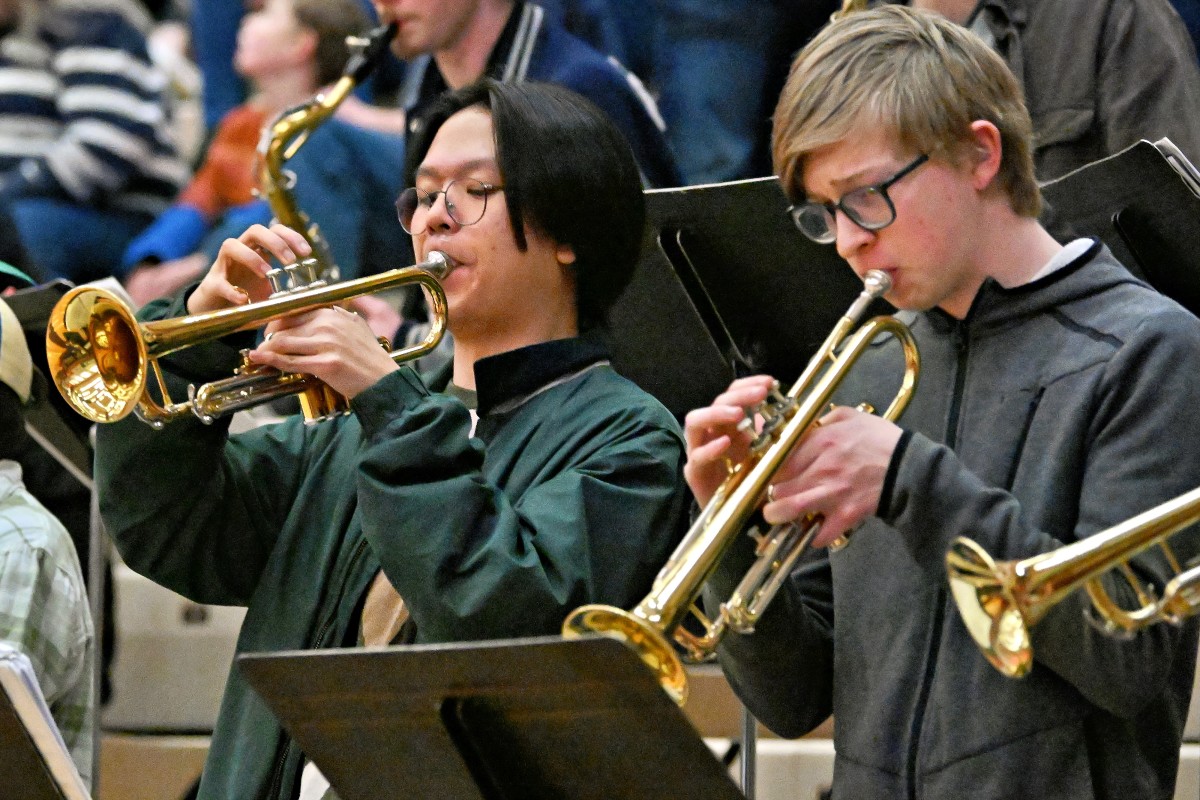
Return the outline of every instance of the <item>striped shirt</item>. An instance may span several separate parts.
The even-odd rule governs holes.
[[[22,486],[20,466],[12,461],[0,460],[0,640],[10,644],[29,657],[52,715],[85,783],[89,782],[92,771],[95,701],[93,675],[95,648],[92,622],[78,557],[66,529]]]
[[[120,0],[44,0],[33,5],[16,29],[0,39],[0,192],[9,197],[51,197],[102,208],[156,215],[169,205],[189,176],[172,138],[164,72],[152,65],[137,11]]]

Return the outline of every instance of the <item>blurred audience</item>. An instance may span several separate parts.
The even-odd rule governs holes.
[[[170,293],[199,277],[211,261],[201,242],[215,230],[218,237],[230,228],[243,229],[246,218],[257,219],[264,212],[253,196],[257,184],[256,149],[263,130],[284,110],[308,100],[322,87],[338,79],[349,56],[345,38],[363,32],[371,23],[358,0],[267,0],[260,9],[243,17],[233,61],[236,70],[252,87],[251,99],[229,111],[222,119],[198,172],[176,202],[127,247],[122,262],[126,288],[138,305]],[[217,225],[227,216],[227,225]]]
[[[1181,19],[1168,0],[911,0],[912,7],[935,11],[971,29],[997,49],[1022,84],[1034,127],[1034,161],[1038,180],[1047,181],[1119,151],[1141,139],[1155,140],[1168,136],[1194,164],[1200,157],[1200,74],[1193,46]]]
[[[205,88],[203,99],[205,125],[214,131],[226,113],[246,100],[250,90],[243,78],[234,67],[233,56],[237,46],[238,32],[244,15],[260,8],[264,0],[190,0],[190,26],[194,58],[202,74]],[[398,80],[389,74],[387,84],[379,89],[373,88],[364,95],[373,98],[377,91],[385,91]],[[357,0],[366,13],[374,15],[370,0]],[[399,64],[391,64],[388,71],[399,69]]]
[[[487,74],[505,81],[538,80],[559,84],[578,92],[600,107],[629,139],[647,184],[655,186],[679,185],[680,178],[654,101],[631,73],[568,32],[537,3],[508,0],[375,0],[375,11],[381,23],[399,21],[400,27],[391,51],[405,62],[405,75],[397,101],[408,130],[400,135],[340,115],[322,124],[288,164],[298,175],[294,192],[298,205],[320,226],[345,279],[412,263],[411,244],[396,220],[394,207],[379,198],[398,196],[415,165],[405,165],[405,138],[421,129],[430,104],[446,90],[461,87]]]
[[[829,20],[831,13],[841,6],[840,0],[650,0],[543,0],[548,8],[568,29],[601,51],[613,55],[648,84],[657,99],[684,184],[701,184],[772,175],[769,149],[770,117],[794,53]]]
[[[170,203],[189,175],[176,150],[163,97],[165,79],[148,58],[146,34],[150,21],[143,7],[127,0],[0,0],[0,80],[5,88],[0,94],[0,208],[11,217],[24,250],[40,276],[86,280],[109,275],[130,240]]]

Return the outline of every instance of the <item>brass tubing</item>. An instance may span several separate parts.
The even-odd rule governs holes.
[[[621,640],[641,657],[671,697],[681,704],[687,699],[686,674],[669,636],[682,646],[694,660],[711,656],[728,627],[747,632],[781,584],[774,572],[796,562],[794,549],[807,547],[812,530],[787,539],[791,552],[770,549],[759,556],[773,563],[753,566],[754,586],[740,585],[735,597],[722,606],[718,620],[710,622],[694,604],[702,588],[765,497],[767,486],[795,447],[826,408],[834,393],[872,341],[883,333],[893,334],[901,343],[905,358],[905,379],[883,416],[895,420],[911,400],[919,370],[919,355],[910,330],[893,317],[875,317],[850,335],[869,305],[890,288],[890,279],[882,272],[872,271],[865,277],[863,291],[838,323],[790,390],[776,419],[783,418],[783,424],[759,436],[766,447],[752,447],[750,456],[731,470],[656,578],[649,594],[631,611],[595,604],[576,609],[563,623],[562,634],[571,638],[594,632]],[[707,632],[699,636],[688,631],[682,624],[689,612],[699,620]],[[819,517],[806,524],[819,526]]]

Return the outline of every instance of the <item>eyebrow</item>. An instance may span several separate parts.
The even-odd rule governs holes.
[[[867,167],[849,175],[831,182],[831,187],[839,191],[839,199],[850,191],[876,185],[887,180],[892,173],[888,172],[881,179],[864,182],[866,176],[874,173],[879,170],[888,168],[881,165],[876,165]],[[806,188],[805,193],[807,199],[811,201],[816,199],[815,195],[809,193]],[[835,202],[830,198],[824,198],[819,202]]]
[[[497,160],[490,158],[480,158],[454,164],[449,174],[459,176],[484,167],[497,168]],[[447,173],[443,172],[439,169],[422,164],[416,171],[415,178],[430,177],[446,177]]]

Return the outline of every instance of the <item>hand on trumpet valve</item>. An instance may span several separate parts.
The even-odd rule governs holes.
[[[278,223],[269,227],[257,224],[250,227],[238,237],[225,239],[216,259],[199,285],[187,300],[188,313],[197,314],[264,300],[271,295],[272,288],[266,276],[271,267],[270,258],[281,264],[289,264],[311,255],[311,248],[302,235]]]
[[[340,306],[332,306],[304,312],[272,321],[265,329],[264,340],[250,354],[250,360],[256,364],[271,366],[284,372],[311,374],[328,384],[332,389],[349,399],[370,387],[387,374],[400,368],[379,343],[379,338],[363,316]]]
[[[767,522],[773,524],[793,522],[809,515],[819,515],[822,519],[821,527],[813,539],[812,546],[844,546],[849,533],[878,510],[883,484],[893,453],[901,435],[901,429],[884,419],[846,407],[837,407],[821,418],[820,423],[809,431],[775,474],[762,513]]]
[[[759,420],[747,421],[754,408],[762,405],[777,382],[769,376],[753,376],[736,380],[708,406],[689,412],[685,420],[685,438],[687,453],[684,476],[696,499],[702,505],[706,505],[713,494],[729,474],[728,464],[738,464],[748,457],[751,443],[758,434]]]

